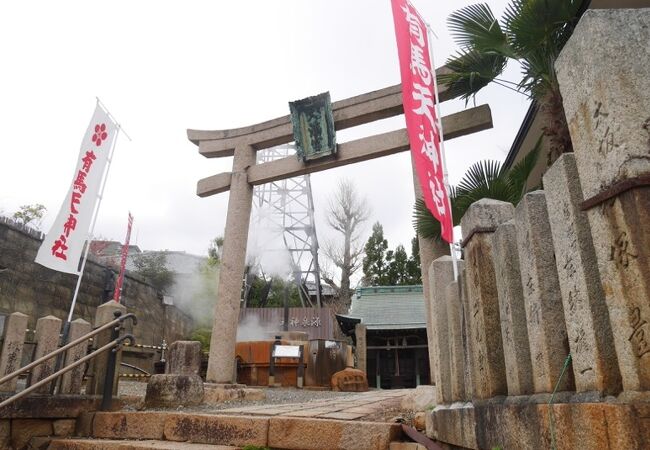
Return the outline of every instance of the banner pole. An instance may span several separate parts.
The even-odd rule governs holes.
[[[446,156],[444,138],[444,134],[442,126],[440,104],[438,90],[436,68],[434,60],[434,55],[432,41],[432,35],[435,35],[429,23],[423,20],[427,29],[430,61],[433,73],[432,72],[436,104],[436,111],[438,127],[440,134],[440,144],[443,173],[443,180],[447,193],[448,204],[451,218],[452,234],[452,242],[453,240],[453,213],[451,205],[451,191],[448,176],[448,172],[446,162]],[[449,243],[451,257],[452,257],[454,281],[458,281],[458,263],[455,249],[454,242]]]
[[[104,173],[98,197],[98,201],[94,211],[83,257],[79,275],[73,296],[73,298],[66,324],[66,328],[69,328],[69,323],[71,322],[79,291],[87,259],[88,252],[93,239],[93,235],[95,226],[102,200],[114,152],[121,128],[120,124],[116,122],[116,135],[111,147],[107,161],[107,166]],[[64,329],[64,338],[67,338],[66,334]],[[97,101],[103,107],[98,98]]]

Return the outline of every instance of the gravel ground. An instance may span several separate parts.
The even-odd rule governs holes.
[[[238,399],[227,401],[217,405],[194,407],[191,409],[210,410],[218,410],[238,407],[241,406],[250,406],[293,403],[305,403],[318,400],[344,398],[354,394],[352,393],[289,388],[260,388],[266,392],[266,399],[257,401]],[[146,390],[146,383],[126,380],[121,380],[119,384],[119,396],[138,397],[144,397]]]
[[[123,379],[120,379],[118,386],[118,396],[139,397],[145,397],[147,383],[145,382],[132,381]]]

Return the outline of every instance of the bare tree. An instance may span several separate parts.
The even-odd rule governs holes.
[[[350,287],[350,278],[360,267],[362,262],[363,244],[360,240],[360,226],[369,218],[370,210],[365,198],[359,196],[352,181],[344,179],[339,181],[337,188],[330,200],[327,213],[327,221],[330,227],[342,236],[338,240],[327,242],[324,249],[325,253],[340,272],[340,280],[338,284],[330,277],[325,274],[322,279],[336,290],[340,304],[346,309],[349,305],[353,293]]]

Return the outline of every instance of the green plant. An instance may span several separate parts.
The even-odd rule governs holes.
[[[198,328],[193,331],[190,339],[193,341],[197,341],[201,343],[201,350],[205,352],[209,351],[210,347],[210,343],[212,331],[212,329],[207,327],[201,327],[203,328]]]
[[[135,272],[147,279],[152,286],[162,293],[166,293],[169,288],[174,284],[174,273],[165,266],[167,261],[165,252],[149,252],[139,254],[134,257],[133,262],[135,268]]]
[[[470,167],[456,187],[451,187],[450,199],[454,225],[458,225],[462,217],[471,204],[481,199],[487,198],[509,202],[516,205],[525,193],[536,188],[528,189],[527,185],[528,179],[534,168],[540,152],[542,139],[540,138],[531,152],[518,163],[510,169],[504,167],[497,161],[479,161]],[[440,239],[440,224],[432,215],[422,199],[418,199],[415,204],[413,215],[413,224],[418,234],[424,238],[433,239]]]
[[[208,266],[215,266],[219,264],[221,259],[221,255],[224,242],[224,238],[222,236],[218,236],[210,241],[208,249]]]
[[[13,219],[22,224],[26,226],[30,226],[35,229],[40,229],[41,221],[47,210],[47,209],[44,205],[40,204],[32,204],[30,205],[24,205],[20,206],[19,210],[15,212],[12,216]]]
[[[554,63],[563,47],[571,35],[580,15],[583,0],[512,0],[505,10],[503,18],[498,22],[487,4],[470,5],[452,13],[448,19],[449,27],[460,48],[459,52],[447,61],[447,67],[451,69],[451,73],[439,76],[439,82],[448,86],[451,95],[467,101],[484,87],[493,82],[528,95],[540,103],[540,112],[547,118],[544,134],[549,137],[550,151],[548,157],[549,165],[563,152],[573,151],[562,102],[562,98],[554,68]],[[498,78],[512,59],[521,63],[522,77],[517,83]]]

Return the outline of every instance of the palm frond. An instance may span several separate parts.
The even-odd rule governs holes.
[[[509,57],[514,57],[513,51],[509,45],[506,33],[504,33],[498,21],[487,4],[476,4],[467,6],[456,11],[450,15],[447,22],[452,34],[459,45],[467,50],[477,50],[481,52],[491,52],[503,55]]]
[[[460,98],[466,101],[491,82],[501,74],[505,68],[507,62],[507,58],[498,54],[481,53],[477,51],[460,51],[457,55],[450,58],[446,63],[451,72],[449,73],[438,75],[438,82],[443,85],[446,85],[452,98]]]
[[[462,195],[466,192],[485,188],[498,179],[501,175],[501,165],[498,161],[484,160],[476,163],[471,166],[464,175],[457,187],[458,194]]]
[[[512,0],[506,8],[502,22],[504,31],[516,53],[527,59],[529,54],[541,53],[551,57],[554,61],[571,34],[577,22],[582,0]]]
[[[436,218],[430,212],[422,198],[417,198],[413,210],[412,223],[416,232],[421,236],[427,239],[441,240],[441,231],[440,224]],[[456,199],[457,195],[455,187],[450,186],[450,197],[451,209],[454,226],[459,224],[464,211],[459,210]]]
[[[458,209],[464,213],[471,204],[483,198],[489,198],[503,201],[512,202],[515,194],[508,181],[507,171],[503,169],[500,163],[496,161],[484,160],[476,163],[471,166],[460,181],[457,187],[456,201]]]
[[[423,199],[421,198],[417,198],[413,210],[413,225],[418,235],[424,238],[431,239],[440,239],[441,231],[440,224],[434,217],[428,209]]]

